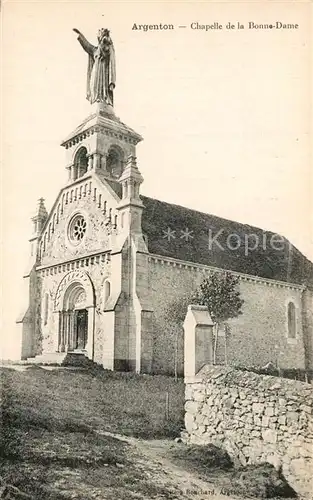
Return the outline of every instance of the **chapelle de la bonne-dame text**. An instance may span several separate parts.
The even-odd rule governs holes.
[[[223,25],[218,22],[214,22],[210,24],[202,24],[198,22],[192,22],[189,26],[192,30],[203,30],[207,31],[214,30],[221,30],[224,28],[231,30],[232,29],[245,29],[245,28],[258,30],[277,29],[286,29],[291,30],[300,28],[298,24],[284,23],[280,21],[276,21],[272,23],[264,24],[259,24],[252,21],[249,21],[246,25],[239,22],[233,23],[229,22]],[[161,23],[157,24],[141,24],[133,23],[132,30],[148,31],[159,30],[174,30],[176,27],[181,28],[188,28],[187,25],[180,25],[176,26],[173,24],[165,24]]]

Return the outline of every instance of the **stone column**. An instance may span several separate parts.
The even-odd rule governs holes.
[[[101,157],[100,153],[94,153],[93,158],[93,164],[94,170],[101,169]]]
[[[106,158],[104,154],[102,157],[101,155],[100,165],[101,163],[101,169],[104,171],[102,172],[106,172]]]
[[[58,352],[61,352],[62,348],[62,343],[61,339],[62,333],[62,313],[60,310],[58,313]]]
[[[71,323],[70,336],[69,349],[72,350],[75,348],[74,341],[74,336],[76,328],[75,327],[76,321],[76,317],[75,310],[74,310],[70,312],[71,318]]]
[[[78,169],[77,165],[73,165],[72,168],[72,181],[75,181],[78,177]]]
[[[68,171],[68,181],[72,181],[73,179],[73,165],[68,165],[70,166],[66,167]]]
[[[68,335],[67,350],[69,351],[71,350],[72,336],[72,311],[69,311],[68,314],[68,325],[69,323]]]
[[[66,319],[67,321],[66,311],[63,311],[63,322],[62,339],[62,343],[63,347],[62,352],[65,352],[66,341],[67,323]]]
[[[69,311],[65,311],[65,349],[66,353],[68,351],[69,343],[70,325],[70,313]]]
[[[59,314],[59,352],[64,352],[65,345],[64,342],[64,311],[60,311]]]
[[[73,349],[76,349],[77,347],[77,340],[76,336],[77,332],[77,311],[74,311],[73,322]]]
[[[73,317],[73,311],[69,311],[68,314],[68,333],[67,350],[69,351],[71,350],[72,340],[72,335]]]
[[[87,306],[88,316],[88,322],[87,337],[87,341],[86,346],[85,348],[87,352],[88,358],[93,359],[94,359],[94,336],[95,316],[95,307],[93,306],[89,306],[88,308]]]
[[[91,155],[88,155],[88,171],[91,171],[93,168],[93,155],[89,154]]]

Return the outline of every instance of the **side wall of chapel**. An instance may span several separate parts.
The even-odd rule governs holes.
[[[21,359],[26,359],[41,353],[42,349],[41,315],[41,281],[40,277],[36,271],[34,266],[31,270],[28,276],[23,278],[23,283],[25,290],[25,294],[28,294],[27,306],[22,318],[18,322],[21,335]]]
[[[302,321],[302,289],[253,279],[240,279],[240,288],[242,296],[245,302],[242,309],[243,314],[236,318],[228,321],[230,328],[230,334],[228,338],[228,362],[232,364],[249,366],[254,365],[264,365],[268,362],[277,363],[282,368],[304,368],[305,362]],[[153,311],[152,317],[153,327],[153,372],[174,373],[175,357],[178,357],[178,372],[183,374],[183,332],[182,323],[184,319],[188,302],[188,298],[200,284],[207,271],[196,266],[190,266],[178,261],[174,262],[151,257],[149,263],[149,282],[150,298]],[[296,314],[296,339],[288,338],[288,302],[294,302]],[[217,362],[224,363],[224,342],[225,336],[220,335]]]
[[[313,290],[306,289],[303,294],[302,302],[303,320],[303,328],[305,348],[305,355],[306,369],[311,370],[313,369]]]

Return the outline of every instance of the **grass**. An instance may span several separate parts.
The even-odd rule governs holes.
[[[153,376],[124,373],[108,372],[104,370],[70,371],[62,369],[49,371],[36,367],[30,367],[27,371],[22,372],[6,369],[2,384],[6,394],[7,407],[10,407],[11,418],[22,408],[26,411],[28,419],[43,418],[52,429],[58,428],[61,419],[62,425],[83,426],[94,429],[98,428],[130,436],[146,438],[178,437],[183,424],[184,386],[182,381],[175,382],[172,378],[163,376]],[[166,418],[166,395],[167,391],[169,395],[169,419]]]
[[[129,373],[114,373],[99,369],[84,371],[60,369],[49,371],[33,365],[22,372],[9,367],[0,369],[2,396],[1,468],[0,489],[2,483],[10,486],[5,498],[27,498],[35,500],[92,500],[161,499],[174,500],[181,496],[176,487],[159,479],[162,462],[157,462],[157,468],[142,455],[140,449],[109,435],[100,432],[104,431],[142,438],[146,440],[177,437],[183,425],[184,385],[182,381],[175,382],[171,377],[136,375]],[[184,475],[186,471],[193,473],[224,491],[227,496],[240,496],[246,498],[291,498],[295,495],[282,476],[269,464],[235,469],[227,453],[213,445],[203,446],[190,446],[163,440],[149,443],[149,448],[161,445],[164,460],[177,465]],[[167,394],[170,405],[166,409]]]
[[[149,478],[133,448],[126,443],[112,437],[98,434],[100,430],[147,438],[176,436],[182,426],[183,384],[166,377],[154,377],[112,373],[99,370],[84,372],[61,370],[48,371],[37,367],[31,367],[21,373],[10,368],[1,369],[2,406],[1,461],[1,471],[2,481],[17,488],[34,499],[56,500],[73,498],[85,500],[90,499],[162,498],[173,499],[175,494],[165,488],[150,484]],[[169,393],[169,420],[165,418],[165,393]]]
[[[245,495],[249,497],[266,498],[296,498],[297,494],[287,482],[281,472],[276,470],[271,464],[266,463],[264,464],[247,466],[237,470],[232,475],[232,491],[239,495]]]

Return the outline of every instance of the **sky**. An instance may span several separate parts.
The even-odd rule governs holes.
[[[146,195],[270,230],[284,235],[313,261],[313,182],[311,148],[312,138],[312,4],[308,2],[141,2],[13,1],[7,0],[2,6],[2,106],[2,228],[3,232],[2,271],[3,291],[2,356],[9,357],[18,347],[18,334],[14,323],[24,302],[22,276],[29,257],[30,220],[39,197],[44,197],[48,210],[67,179],[65,152],[59,143],[90,114],[90,106],[85,97],[87,57],[77,41],[73,28],[77,28],[94,44],[98,27],[110,28],[117,59],[117,83],[115,93],[115,113],[126,123],[144,137],[137,149],[138,166],[144,178],[141,192]],[[248,23],[263,24],[277,22],[298,24],[298,29],[248,29]],[[174,30],[134,30],[134,24],[174,24]],[[222,29],[191,29],[191,23],[202,25],[222,24]],[[226,29],[228,22],[235,25],[240,22],[245,29]]]

